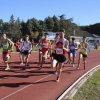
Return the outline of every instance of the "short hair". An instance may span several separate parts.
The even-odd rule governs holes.
[[[56,35],[59,35],[59,33],[56,33]]]
[[[29,37],[29,35],[27,35],[24,37]]]
[[[75,40],[74,36],[73,38],[72,36],[72,40]]]
[[[86,36],[83,36],[83,38],[86,38]]]
[[[45,35],[49,35],[46,31]]]
[[[64,32],[65,34],[65,29],[60,29],[59,32]]]
[[[2,33],[3,36],[3,34],[6,35],[6,33]]]

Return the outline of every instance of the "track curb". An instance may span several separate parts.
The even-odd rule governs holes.
[[[59,100],[68,100],[66,99],[71,100],[73,100],[73,97],[78,90],[82,85],[83,84],[85,83],[90,76],[92,76],[92,74],[100,68],[100,64],[91,69],[80,77],[72,84],[56,99]]]

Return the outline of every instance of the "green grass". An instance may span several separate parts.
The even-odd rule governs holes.
[[[100,100],[100,69],[94,73],[87,81],[78,91],[73,98],[73,100]]]

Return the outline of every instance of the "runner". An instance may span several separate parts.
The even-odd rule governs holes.
[[[67,51],[68,57],[68,59],[67,64],[71,64],[72,62],[70,60],[70,50],[69,52],[70,48],[69,47],[68,53]],[[69,41],[69,45],[71,42],[72,41]]]
[[[57,32],[55,38],[52,42],[51,45],[51,51],[52,49],[51,53],[52,51],[51,60],[51,66],[54,68],[56,68],[56,72],[55,70],[54,74],[58,74],[58,70],[57,66],[58,66],[57,60],[54,59],[55,54],[55,50],[56,42],[59,38],[59,34]]]
[[[5,70],[9,70],[10,68],[8,64],[8,60],[11,56],[10,55],[13,50],[14,44],[11,40],[7,38],[5,33],[3,33],[2,36],[1,46],[3,47],[3,50],[2,54],[3,60],[6,66]]]
[[[75,63],[74,60],[76,56],[76,51],[78,48],[77,43],[75,43],[75,38],[72,38],[72,40],[69,45],[69,50],[70,56],[69,54],[70,58],[69,56],[72,66],[73,68]]]
[[[24,50],[22,49],[23,45],[23,38],[20,38],[19,41],[19,48],[20,52],[19,53],[20,61],[21,61],[20,65],[23,65],[23,61],[24,63],[23,58],[23,54]]]
[[[69,44],[68,39],[67,41],[64,37],[65,33],[64,34],[63,30],[59,30],[59,34],[60,38],[57,40],[56,45],[56,51],[55,49],[56,55],[53,57],[57,60],[58,64],[58,71],[57,80],[55,81],[59,82],[61,73],[62,71],[62,67],[64,63],[66,60],[65,54],[68,50],[68,46]]]
[[[19,40],[17,40],[14,45],[16,48],[16,52],[20,52],[19,47]]]
[[[43,37],[44,36],[40,35],[40,39],[38,45],[36,46],[39,46],[39,64],[38,65],[40,66],[42,54],[42,48],[41,44],[42,44]]]
[[[23,69],[25,70],[27,68],[28,64],[28,60],[30,56],[32,49],[32,45],[30,41],[29,42],[29,37],[30,36],[26,35],[25,40],[23,43],[23,45],[22,49],[24,50],[23,55],[24,53],[23,59],[23,61],[25,56],[25,67]]]
[[[51,46],[50,48],[51,44],[50,41],[48,39],[48,33],[45,33],[44,40],[43,38],[41,42],[42,52],[42,59],[41,63],[39,67],[41,67],[38,69],[41,69],[43,64],[46,59],[50,57],[49,53],[50,51]]]
[[[80,49],[79,54],[78,65],[77,69],[79,69],[80,65],[81,57],[83,57],[84,67],[84,71],[86,67],[86,63],[87,53],[87,49],[88,45],[86,41],[86,37],[84,36],[83,35],[83,40],[80,44],[79,49]]]

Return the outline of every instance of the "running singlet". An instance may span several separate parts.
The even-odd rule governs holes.
[[[30,50],[30,46],[31,42],[29,41],[27,42],[25,41],[23,42],[24,46],[24,51],[26,51]]]
[[[70,51],[71,52],[77,51],[75,50],[76,46],[76,43],[70,43],[69,47]]]
[[[87,46],[87,42],[83,43],[82,41],[80,44],[80,53],[85,54],[87,54],[87,50],[83,49],[85,48],[82,48]]]
[[[3,52],[9,52],[10,50],[10,44],[7,39],[5,40],[3,40],[2,43],[3,48]]]
[[[44,52],[48,50],[50,46],[50,44],[49,40],[47,40],[43,39],[42,42],[42,52]]]
[[[23,43],[23,42],[19,42],[20,50],[21,52],[25,51],[22,49]]]
[[[63,49],[63,45],[64,47],[66,43],[66,39],[65,38],[63,42],[59,41],[56,43],[56,50],[55,51],[57,55],[61,55],[64,56],[65,55],[65,51]]]

